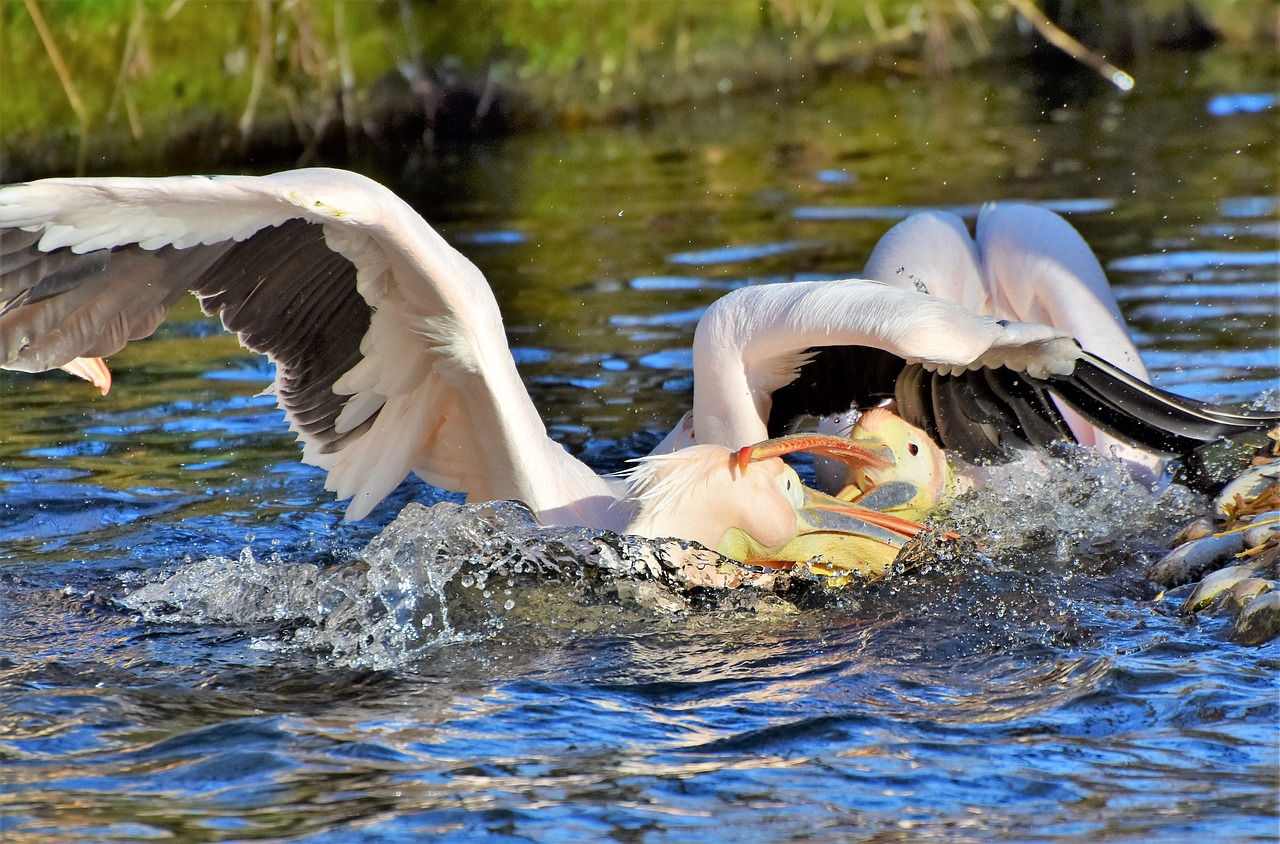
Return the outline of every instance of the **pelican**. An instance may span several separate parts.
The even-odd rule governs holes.
[[[952,485],[953,474],[945,453],[923,430],[909,424],[886,407],[878,406],[861,413],[847,435],[852,443],[870,454],[887,450],[890,457],[882,461],[829,460],[823,465],[829,467],[833,461],[847,470],[840,475],[838,499],[854,501],[861,506],[911,519],[921,519],[944,498]]]
[[[913,363],[887,349],[845,344],[817,344],[808,349],[793,381],[772,393],[767,428],[777,431],[803,412],[823,418],[819,430],[847,436],[863,408],[884,403],[955,455],[969,461],[1005,460],[1025,448],[1067,440],[1125,460],[1136,477],[1157,486],[1167,460],[1220,437],[1275,426],[1280,414],[1257,411],[1235,411],[1171,394],[1153,387],[1100,264],[1078,232],[1059,215],[1038,206],[988,204],[981,210],[973,238],[957,215],[939,211],[916,213],[889,230],[874,247],[863,275],[899,289],[917,291],[957,303],[972,313],[1051,326],[1072,337],[1079,348],[1073,369],[1045,373],[1032,366],[946,368]],[[856,479],[844,469],[820,479],[833,491]]]
[[[870,575],[885,571],[903,546],[925,526],[896,513],[884,512],[861,503],[848,503],[804,486],[795,470],[781,460],[782,456],[804,450],[843,462],[852,467],[892,468],[895,458],[885,445],[816,433],[786,435],[733,451],[721,445],[693,445],[673,453],[651,455],[626,474],[629,496],[638,509],[624,530],[629,533],[656,538],[675,536],[691,539],[734,560],[787,568],[820,556],[827,567],[820,572],[855,571]]]
[[[960,304],[970,311],[1002,318],[1047,324],[1070,334],[1084,349],[1145,384],[1151,381],[1100,263],[1081,235],[1061,216],[1041,206],[987,203],[980,211],[972,238],[959,216],[943,211],[917,213],[890,229],[875,246],[863,275],[892,285],[929,292]],[[1159,474],[1164,458],[1111,435],[1060,401],[1054,401],[1072,435],[1081,445],[1123,458],[1140,475],[1150,479]],[[958,444],[968,453],[991,453],[985,445]],[[998,448],[997,438],[988,431],[985,438]]]
[[[303,461],[327,470],[325,487],[349,502],[346,517],[360,520],[412,471],[439,488],[466,493],[470,500],[519,499],[545,524],[696,536],[678,517],[683,508],[658,506],[646,492],[664,473],[642,470],[630,485],[599,476],[551,440],[515,369],[496,302],[481,272],[391,191],[361,175],[332,169],[305,169],[265,176],[57,179],[0,187],[0,367],[29,372],[62,367],[102,385],[101,359],[153,331],[188,290],[246,346],[276,363],[273,392],[303,447]],[[1260,425],[1257,419],[1172,399],[1085,352],[1064,329],[982,315],[937,295],[867,279],[745,287],[712,304],[694,332],[694,408],[646,465],[697,462],[692,443],[725,450],[714,459],[724,466],[743,448],[767,439],[781,413],[812,412],[799,399],[814,397],[809,374],[831,348],[857,348],[897,367],[888,390],[907,373],[925,373],[941,384],[981,373],[1030,385],[1033,400],[1049,390],[1063,396],[1092,420],[1140,440],[1193,419],[1196,433]],[[729,489],[751,513],[749,486],[778,489],[780,456],[767,456],[720,475],[728,482],[766,476],[773,479]],[[844,406],[885,385],[867,375],[859,385],[821,398]],[[740,528],[762,548],[777,549],[777,536],[759,537],[735,515],[710,542]],[[929,421],[934,430],[951,426],[959,403],[941,402]],[[1031,424],[1047,411],[1016,395],[1008,403]],[[1159,411],[1155,422],[1124,407],[1135,391]],[[801,530],[797,500],[784,494],[783,522]]]

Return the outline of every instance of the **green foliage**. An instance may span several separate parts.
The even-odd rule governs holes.
[[[140,126],[165,125],[167,118],[195,109],[238,117],[249,104],[256,71],[263,77],[262,106],[276,110],[292,107],[292,100],[304,101],[329,97],[341,83],[340,50],[348,51],[358,81],[366,83],[392,65],[386,4],[334,0],[189,3],[178,0],[37,0],[36,7],[47,21],[56,49],[65,60],[71,84],[86,104],[92,130],[125,125],[133,108]],[[0,0],[0,128],[6,136],[33,130],[46,131],[74,127],[77,123],[66,91],[55,71],[54,58],[40,36],[24,0]]]
[[[291,125],[302,143],[326,124],[357,121],[375,82],[405,64],[418,64],[430,73],[447,61],[478,79],[492,78],[529,96],[534,113],[585,119],[796,78],[825,67],[858,68],[890,61],[897,73],[937,73],[988,54],[1015,15],[1007,0],[490,0],[0,0],[0,166],[4,155],[93,138],[98,146],[116,150],[160,142],[192,123],[214,123],[244,134],[257,125]],[[1260,32],[1266,27],[1268,0],[1215,0],[1203,9],[1237,33],[1250,20]],[[1097,4],[1119,21],[1132,20],[1141,8],[1162,16],[1176,0],[1072,0],[1072,10]],[[51,45],[41,37],[33,13],[46,19]]]

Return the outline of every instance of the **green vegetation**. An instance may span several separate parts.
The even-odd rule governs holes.
[[[938,74],[1030,43],[1017,9],[1024,0],[529,0],[0,0],[0,179],[71,170],[144,169],[175,158],[210,161],[287,157],[308,160],[376,131],[507,131],[527,124],[592,122],[674,103],[808,79],[831,72],[878,70],[904,74]],[[1185,0],[1074,0],[1039,4],[1055,22],[1119,61],[1186,24]],[[1267,0],[1214,0],[1203,8],[1209,24],[1228,40],[1274,38],[1276,5]]]

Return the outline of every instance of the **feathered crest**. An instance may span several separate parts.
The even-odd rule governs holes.
[[[626,481],[629,499],[640,503],[640,509],[651,516],[661,513],[670,506],[696,491],[698,487],[707,485],[718,468],[734,473],[734,454],[724,447],[716,445],[693,445],[672,453],[648,456],[634,460],[635,467],[616,474]]]

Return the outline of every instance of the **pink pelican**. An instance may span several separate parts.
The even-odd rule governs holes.
[[[496,302],[481,272],[391,191],[363,176],[339,170],[305,169],[265,176],[57,179],[0,187],[0,367],[26,371],[65,368],[105,388],[110,379],[100,359],[153,332],[176,301],[189,291],[249,348],[275,362],[274,394],[303,446],[303,461],[327,470],[326,488],[349,501],[346,518],[361,519],[412,471],[439,488],[466,493],[470,500],[519,499],[543,522],[713,541],[738,528],[769,549],[804,527],[796,515],[805,505],[794,475],[771,450],[743,460],[739,450],[765,439],[784,416],[835,411],[897,390],[899,407],[947,393],[948,380],[985,377],[1005,391],[1001,434],[1045,428],[1070,436],[1043,396],[1050,391],[1122,438],[1161,445],[1168,429],[1204,439],[1238,428],[1258,428],[1275,419],[1224,411],[1164,394],[1082,350],[1066,329],[993,317],[965,306],[972,288],[966,281],[956,302],[939,295],[940,281],[926,291],[866,280],[768,285],[737,290],[711,305],[695,330],[693,410],[627,484],[597,475],[550,438],[515,369]],[[923,426],[948,446],[949,428],[973,426],[955,397],[932,404]],[[725,500],[735,505],[705,532],[685,525],[686,506],[671,506],[680,495],[709,513]],[[830,380],[816,377],[841,349],[872,355],[857,371]],[[671,468],[707,461],[696,483],[660,484]],[[870,450],[845,447],[847,458],[865,463],[885,457]]]

